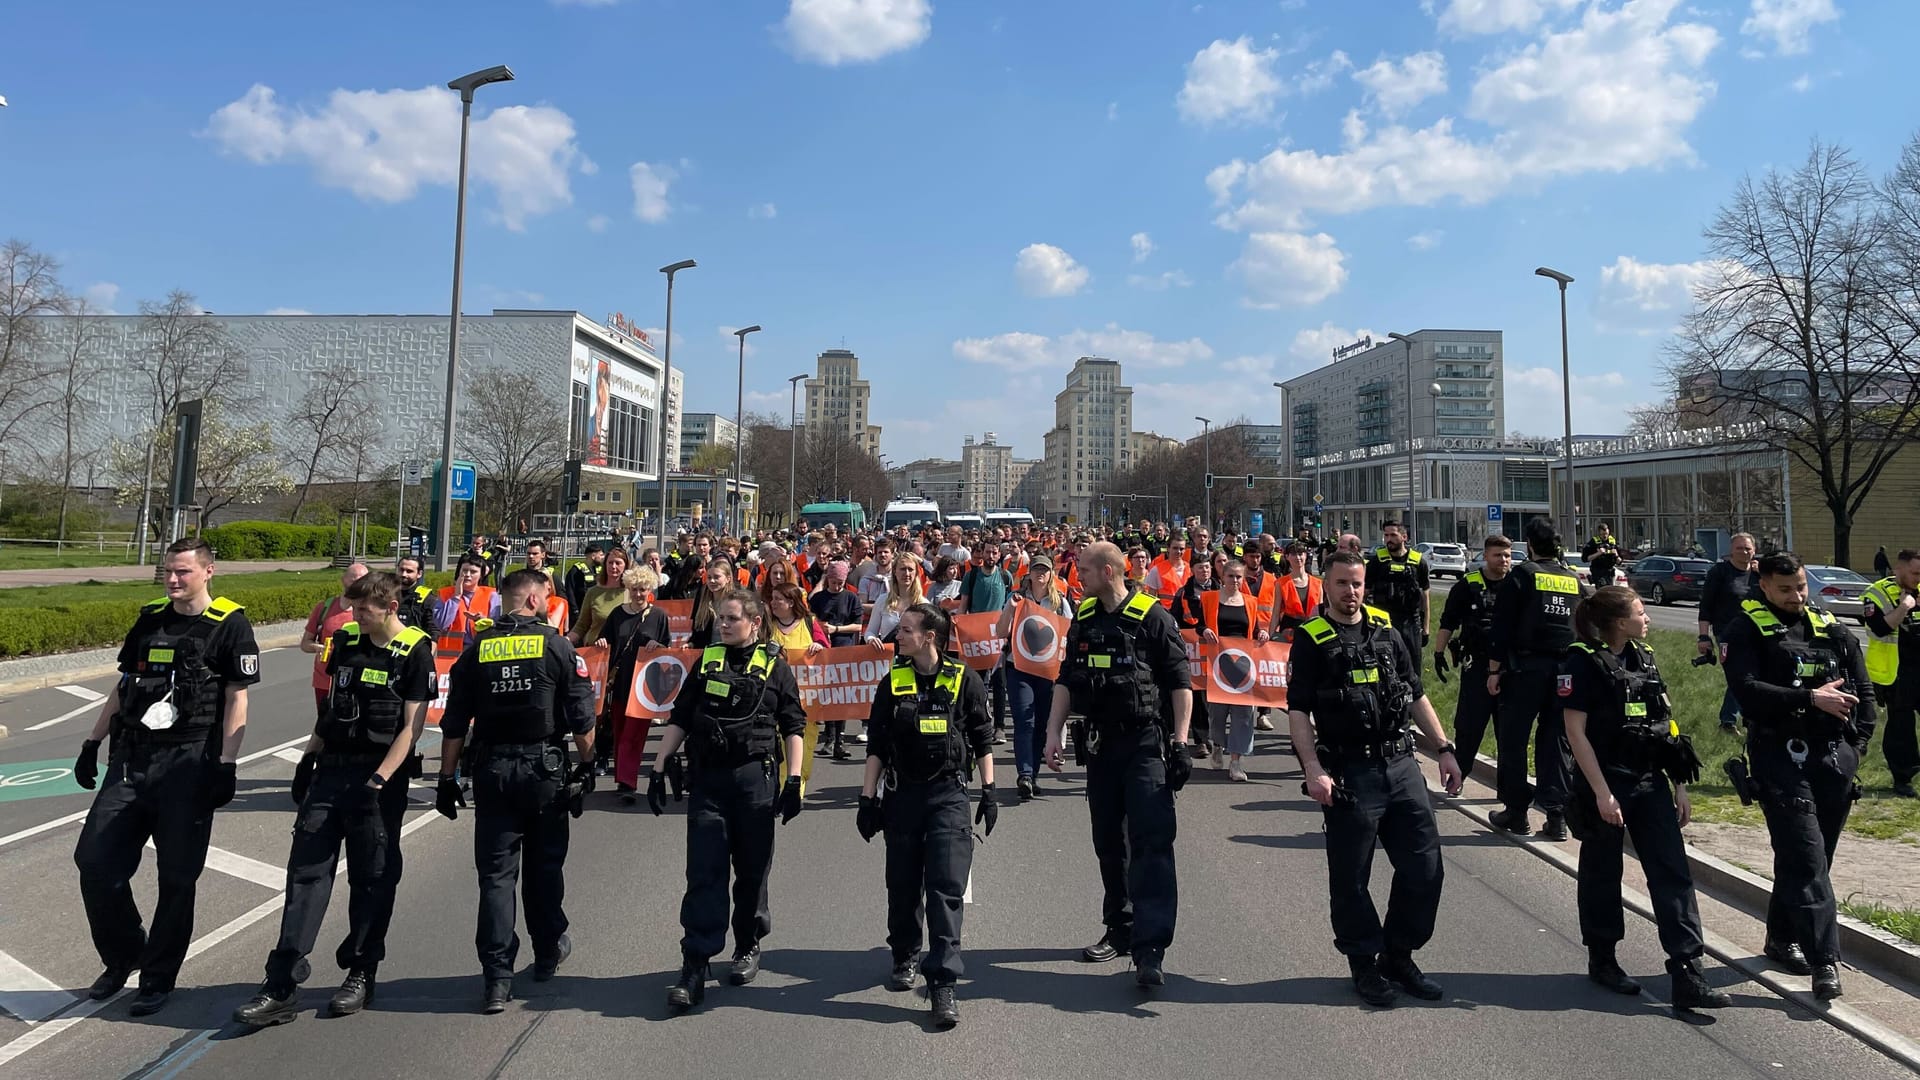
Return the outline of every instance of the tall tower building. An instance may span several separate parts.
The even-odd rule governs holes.
[[[816,375],[806,381],[806,424],[809,430],[821,425],[845,431],[854,444],[869,453],[878,455],[881,428],[870,423],[871,383],[859,377],[859,359],[852,351],[844,349],[829,349],[818,354]]]
[[[1045,514],[1052,520],[1064,516],[1076,523],[1091,523],[1102,487],[1115,469],[1132,466],[1132,388],[1122,384],[1121,364],[1108,358],[1080,357],[1068,375],[1065,388],[1055,397],[1055,426],[1045,435]]]
[[[965,437],[961,455],[963,486],[961,501],[963,507],[981,511],[1010,506],[1014,481],[1012,475],[1012,446],[997,443],[996,433],[989,431],[979,443],[970,435]]]

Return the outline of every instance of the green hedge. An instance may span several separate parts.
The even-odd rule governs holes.
[[[280,522],[238,521],[208,528],[201,534],[214,550],[217,559],[228,561],[294,558],[329,558],[345,552],[350,534],[333,526],[288,524]],[[372,561],[382,562],[396,537],[395,529],[370,525],[365,547]]]

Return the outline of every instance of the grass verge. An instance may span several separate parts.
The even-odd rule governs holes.
[[[1839,903],[1839,910],[1846,915],[1879,928],[1912,943],[1920,944],[1920,909],[1894,907],[1875,902],[1848,897]]]

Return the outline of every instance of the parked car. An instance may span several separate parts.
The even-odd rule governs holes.
[[[1871,581],[1848,568],[1826,565],[1805,565],[1808,583],[1809,598],[1831,614],[1855,619],[1864,622],[1864,605],[1861,598],[1862,593],[1872,585]]]
[[[1579,581],[1585,585],[1591,585],[1591,569],[1587,562],[1579,555],[1571,552],[1562,554],[1561,563],[1569,569],[1574,571]]]
[[[1709,560],[1660,555],[1639,558],[1627,574],[1627,585],[1642,597],[1652,600],[1656,605],[1665,605],[1682,600],[1698,601],[1701,597],[1706,576],[1713,564]]]
[[[1429,576],[1438,577],[1451,575],[1456,578],[1463,577],[1468,570],[1466,551],[1463,545],[1452,543],[1421,542],[1415,545],[1415,550],[1421,553],[1428,566]]]

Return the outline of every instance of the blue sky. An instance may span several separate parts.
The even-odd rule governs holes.
[[[447,304],[457,107],[439,85],[464,71],[506,62],[519,80],[479,91],[464,307],[550,306],[661,322],[663,263],[699,259],[676,288],[675,363],[690,368],[688,409],[730,412],[735,394],[731,327],[762,323],[748,356],[748,408],[786,409],[786,376],[810,371],[817,350],[844,345],[861,355],[890,460],[957,455],[962,433],[994,430],[1022,456],[1038,456],[1054,393],[1075,354],[1104,354],[1125,363],[1141,426],[1186,437],[1195,413],[1275,417],[1273,380],[1316,365],[1358,333],[1451,326],[1505,330],[1509,428],[1553,429],[1558,415],[1558,317],[1551,284],[1530,274],[1542,262],[1575,275],[1570,312],[1578,431],[1618,431],[1626,408],[1658,396],[1656,362],[1703,261],[1699,230],[1744,173],[1797,162],[1814,136],[1848,144],[1877,172],[1890,166],[1914,124],[1907,47],[1920,29],[1920,6],[1894,0],[1260,0],[605,0],[489,2],[280,5],[37,4],[9,14],[10,60],[0,82],[0,229],[58,255],[70,283],[116,311],[184,287],[215,312],[438,312]]]

